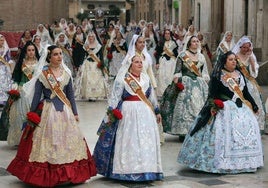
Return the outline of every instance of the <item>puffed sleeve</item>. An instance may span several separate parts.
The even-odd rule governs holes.
[[[70,102],[71,103],[71,107],[74,115],[77,115],[78,114],[77,110],[77,106],[76,106],[74,94],[72,81],[70,78],[69,82],[66,87],[66,96]]]
[[[35,89],[33,99],[31,105],[30,111],[35,111],[41,99],[42,93],[44,88],[43,84],[38,80],[40,79],[38,79],[35,84]]]

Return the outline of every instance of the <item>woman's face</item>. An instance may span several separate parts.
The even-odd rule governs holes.
[[[71,24],[68,26],[70,30],[73,30],[74,29],[74,25],[72,24]]]
[[[165,41],[166,39],[167,41],[170,40],[171,37],[170,32],[169,30],[166,30],[164,34]]]
[[[225,68],[230,71],[231,71],[235,70],[237,63],[236,58],[234,54],[230,54],[227,58],[225,65]]]
[[[136,42],[135,44],[136,48],[136,50],[140,51],[140,52],[144,49],[145,45],[145,41],[143,37],[139,37]]]
[[[44,28],[41,24],[39,27],[38,27],[40,32],[43,32]]]
[[[80,27],[77,27],[76,30],[77,33],[80,34],[82,33],[82,31]]]
[[[132,60],[131,66],[130,68],[130,72],[139,73],[141,73],[143,67],[142,60],[139,56],[135,56]]]
[[[31,58],[35,57],[35,47],[33,45],[29,45],[27,48],[26,53],[29,58]]]
[[[245,54],[249,52],[250,50],[251,45],[248,41],[248,43],[244,43],[240,48],[240,52],[243,54]]]
[[[65,36],[64,35],[60,35],[59,38],[59,42],[64,42]]]
[[[35,45],[37,43],[38,45],[41,41],[41,39],[38,35],[38,37],[35,37],[34,41]]]
[[[116,39],[120,39],[118,40],[122,39],[121,33],[119,31],[116,35]]]
[[[194,32],[195,29],[193,25],[191,25],[190,27],[189,25],[189,30],[190,32]]]
[[[109,31],[113,31],[114,29],[113,25],[109,25]]]
[[[30,38],[31,36],[31,35],[30,31],[25,31],[25,38]]]
[[[197,36],[200,42],[201,41],[203,40],[203,35],[202,34],[198,34]]]
[[[90,43],[94,43],[95,39],[95,37],[91,35],[87,37],[89,38],[88,39]]]
[[[227,41],[225,42],[230,42],[232,39],[232,33],[228,33],[226,36],[225,40]]]
[[[88,20],[86,19],[85,18],[82,22],[83,27],[84,26],[88,24]]]
[[[50,60],[50,64],[55,65],[53,66],[57,66],[61,64],[62,62],[62,58],[63,58],[62,54],[62,50],[60,48],[56,48],[52,50]]]
[[[192,49],[197,49],[199,46],[199,41],[197,37],[192,37],[190,41],[190,44],[189,48]]]
[[[153,24],[149,24],[148,27],[149,31],[153,31]]]

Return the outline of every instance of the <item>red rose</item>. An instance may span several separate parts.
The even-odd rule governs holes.
[[[122,119],[123,116],[120,110],[117,109],[113,109],[112,111],[114,116],[118,119]]]
[[[33,112],[28,112],[27,115],[27,119],[31,122],[37,125],[40,123],[41,119],[39,115],[37,113]]]
[[[106,50],[109,51],[112,49],[109,47],[107,47]]]
[[[112,53],[108,53],[107,56],[107,57],[110,61],[113,57]]]
[[[218,99],[214,99],[214,104],[215,104],[217,108],[221,109],[224,108],[224,104],[222,100]]]
[[[184,85],[180,82],[178,82],[177,85],[177,87],[179,90],[180,91],[184,90]]]

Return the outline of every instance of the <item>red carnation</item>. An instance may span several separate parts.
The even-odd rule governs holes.
[[[120,110],[117,109],[113,109],[112,111],[114,116],[118,119],[122,119],[123,116]]]
[[[184,90],[184,85],[180,82],[178,82],[177,85],[177,87],[179,90],[180,91]]]
[[[33,112],[28,112],[27,115],[28,122],[29,120],[30,122],[35,124],[38,125],[40,123],[41,119],[39,115],[37,113]]]
[[[107,56],[107,57],[110,61],[113,57],[112,53],[108,53]]]
[[[224,104],[222,100],[218,99],[214,99],[214,104],[215,104],[217,108],[221,109],[224,108]]]

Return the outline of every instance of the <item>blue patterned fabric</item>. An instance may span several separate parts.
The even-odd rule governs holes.
[[[196,170],[214,173],[230,174],[246,172],[253,172],[257,170],[257,168],[263,166],[263,158],[261,141],[257,121],[252,112],[248,107],[244,105],[239,109],[233,101],[224,101],[224,109],[217,113],[216,117],[191,137],[188,133],[185,139],[178,156],[178,162]],[[191,131],[195,125],[196,121],[190,130]]]
[[[119,121],[117,121],[113,124],[109,125],[103,120],[97,132],[99,136],[98,140],[94,149],[93,157],[94,157],[96,165],[97,171],[97,173],[109,178],[118,180],[133,181],[146,181],[159,180],[163,179],[163,173],[156,173],[152,172],[127,174],[117,174],[113,173],[113,163],[115,146],[116,134],[118,127]],[[123,99],[131,95],[125,90],[124,90],[122,95],[122,99]],[[124,100],[120,100],[118,104],[117,109],[121,109],[123,101]],[[145,95],[149,95],[148,89]]]

